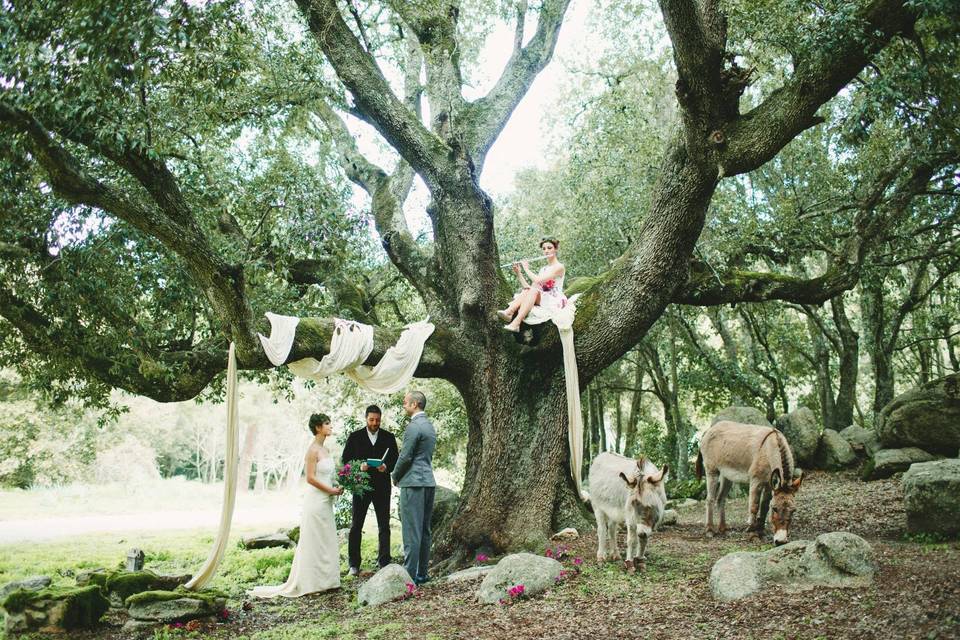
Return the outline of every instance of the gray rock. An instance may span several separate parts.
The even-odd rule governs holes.
[[[909,447],[900,449],[882,449],[876,452],[872,459],[868,460],[864,467],[862,477],[867,480],[874,480],[888,478],[897,473],[904,472],[914,463],[936,460],[935,456],[915,447]]]
[[[839,432],[839,435],[844,438],[859,457],[870,457],[876,454],[881,448],[879,439],[874,431],[857,426],[849,426]]]
[[[209,600],[185,596],[185,597],[168,600],[159,600],[144,602],[139,602],[133,599],[128,608],[128,612],[131,618],[142,621],[167,623],[178,622],[213,616],[223,609],[226,599]]]
[[[850,444],[835,431],[830,429],[825,429],[821,437],[819,446],[813,460],[813,466],[820,469],[831,470],[840,470],[856,462],[856,456]]]
[[[679,519],[677,511],[673,509],[666,509],[662,514],[660,519],[658,523],[658,527],[668,526],[672,526],[678,524]]]
[[[953,374],[910,390],[898,396],[882,409],[877,422],[877,431],[881,444],[886,448],[918,447],[932,453],[955,456],[960,448],[960,374]]]
[[[0,601],[14,591],[21,589],[31,591],[38,591],[50,585],[52,579],[48,576],[33,576],[22,580],[9,583],[0,588]]]
[[[98,586],[91,585],[86,587],[62,588],[45,588],[37,591],[20,590],[17,597],[4,599],[5,627],[7,637],[33,632],[60,634],[77,629],[87,629],[95,627],[110,605]]]
[[[671,499],[667,501],[665,506],[669,509],[678,509],[698,506],[700,503],[698,500],[690,498],[685,498],[683,499],[675,500]]]
[[[368,606],[377,606],[406,596],[409,592],[409,585],[413,585],[413,580],[402,565],[390,564],[380,570],[360,587],[358,591],[358,600],[361,605]]]
[[[775,585],[789,593],[812,589],[820,586],[835,587],[859,587],[869,583],[876,571],[872,549],[866,541],[854,534],[843,532],[832,532],[820,536],[814,541],[795,541],[765,552],[739,552],[726,555],[715,563],[710,574],[710,586],[715,599],[723,601],[738,600]]]
[[[801,406],[792,412],[778,417],[776,421],[776,426],[785,436],[794,455],[796,463],[803,466],[810,465],[816,453],[820,439],[820,426],[814,414],[809,408]]]
[[[135,572],[140,571],[143,569],[145,558],[144,552],[140,549],[136,548],[132,548],[127,552],[125,570],[129,572]]]
[[[438,485],[435,490],[434,505],[433,511],[431,517],[431,528],[435,531],[440,528],[454,515],[459,504],[459,494],[449,488]]]
[[[290,548],[295,546],[294,541],[285,533],[271,533],[242,539],[242,544],[244,548],[249,550],[281,547],[286,548]]]
[[[104,585],[110,573],[104,568],[99,568],[95,569],[82,571],[76,574],[75,581],[78,586],[85,586],[92,583]]]
[[[446,579],[447,582],[457,582],[469,580],[484,576],[491,572],[495,567],[495,565],[486,565],[482,566],[477,566],[462,570],[449,575]]]
[[[506,555],[484,579],[477,594],[480,601],[487,604],[497,604],[502,599],[509,599],[508,590],[517,585],[524,585],[524,595],[530,596],[538,594],[555,585],[562,569],[561,563],[553,559],[528,553]]]
[[[578,539],[580,536],[576,528],[568,527],[550,536],[552,541],[572,541]]]
[[[763,426],[772,427],[770,423],[766,418],[766,413],[752,407],[730,406],[717,413],[711,421],[711,425],[723,420],[736,422],[744,424],[751,424]]]
[[[912,533],[930,533],[948,537],[960,537],[960,459],[947,459],[937,461],[918,463],[912,465],[903,476],[902,483],[904,491],[908,531]]]

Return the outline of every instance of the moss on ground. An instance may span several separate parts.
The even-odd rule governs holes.
[[[40,605],[43,601],[64,601],[66,605],[61,626],[66,630],[94,627],[109,607],[109,603],[97,584],[84,587],[50,587],[37,591],[19,589],[8,595],[0,606],[9,613],[16,614],[24,612],[27,608]]]

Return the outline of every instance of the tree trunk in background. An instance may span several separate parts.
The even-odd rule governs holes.
[[[834,408],[833,421],[829,423],[832,429],[839,431],[854,424],[853,415],[856,402],[856,391],[859,373],[859,336],[852,326],[846,313],[843,295],[831,299],[831,309],[835,325],[838,331],[841,347],[839,358],[839,383]]]
[[[241,491],[248,492],[250,488],[250,478],[256,447],[258,431],[258,425],[254,422],[250,422],[246,428],[240,459],[238,474],[238,485]]]
[[[618,453],[622,453],[621,445],[622,429],[622,418],[621,395],[618,391],[614,394],[616,427],[615,441],[613,451]]]
[[[644,378],[644,368],[638,363],[635,369],[634,390],[631,395],[630,409],[627,421],[623,451],[624,455],[631,457],[635,455],[637,444],[637,435],[641,406],[643,397],[642,386]]]

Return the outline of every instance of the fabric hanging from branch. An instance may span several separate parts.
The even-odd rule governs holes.
[[[403,389],[412,378],[421,358],[425,342],[436,328],[427,320],[408,324],[393,347],[389,348],[377,364],[372,367],[362,365],[373,350],[374,328],[369,325],[337,318],[328,354],[318,361],[314,358],[305,358],[288,364],[289,370],[297,376],[318,380],[337,373],[343,373],[365,389],[374,393],[389,394]],[[299,319],[294,317],[267,314],[271,327],[271,337],[259,336],[265,352],[272,363],[278,366],[283,364],[291,349]]]
[[[224,469],[224,496],[218,532],[208,556],[198,573],[194,575],[190,581],[186,583],[185,588],[194,590],[203,588],[214,575],[226,551],[235,504],[239,461],[239,426],[237,408],[237,368],[234,342],[229,346],[226,382],[227,429]]]

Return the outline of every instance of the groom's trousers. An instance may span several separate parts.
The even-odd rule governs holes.
[[[428,576],[431,541],[431,520],[434,502],[435,487],[401,487],[400,492],[400,509],[404,554],[404,566],[410,576],[418,583],[424,581]]]
[[[370,504],[373,504],[376,515],[379,535],[378,562],[379,569],[391,563],[390,548],[390,497],[391,487],[387,483],[385,487],[379,487],[360,496],[354,496],[352,504],[352,521],[348,539],[348,558],[350,567],[359,568],[361,561],[361,543],[363,526]]]

